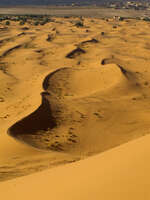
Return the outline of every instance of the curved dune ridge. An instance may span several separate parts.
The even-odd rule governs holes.
[[[74,134],[74,126],[82,125],[84,122],[83,118],[88,118],[88,115],[84,116],[81,111],[85,109],[83,105],[75,110],[75,106],[83,99],[88,98],[94,94],[112,88],[122,80],[123,76],[120,70],[114,65],[112,65],[107,69],[97,67],[92,69],[74,68],[61,68],[51,73],[44,79],[43,84],[43,88],[46,92],[41,93],[42,97],[42,103],[38,109],[30,115],[25,118],[9,128],[8,133],[12,136],[18,139],[35,147],[45,149],[53,149],[58,151],[67,149],[65,147],[67,145],[69,149],[74,143],[78,143],[77,146],[79,145],[78,138],[80,138],[80,134]],[[68,132],[65,136],[65,138],[61,138],[61,135],[63,135],[63,126],[68,129]],[[92,102],[88,101],[88,102],[92,107]],[[112,79],[108,78],[112,75]],[[62,133],[60,132],[62,126]]]
[[[18,122],[8,129],[8,133],[12,136],[20,140],[37,148],[48,150],[71,152],[72,151],[78,154],[86,153],[87,154],[105,150],[105,148],[110,148],[117,145],[134,137],[134,133],[129,136],[129,138],[124,135],[120,139],[119,144],[118,142],[113,134],[111,143],[107,141],[109,136],[105,135],[106,130],[101,128],[109,121],[109,117],[105,119],[105,113],[109,112],[109,99],[104,103],[107,108],[107,111],[101,111],[102,104],[97,105],[93,102],[93,98],[100,100],[107,97],[116,90],[116,92],[120,90],[124,90],[124,94],[122,96],[126,95],[127,90],[131,90],[131,96],[135,91],[140,92],[139,88],[140,86],[137,81],[136,73],[131,72],[118,64],[118,60],[112,59],[103,59],[101,62],[102,65],[109,65],[105,68],[101,66],[90,68],[89,67],[85,68],[61,68],[49,74],[43,81],[43,89],[45,90],[42,94],[42,104],[35,112]],[[122,109],[118,108],[117,112],[122,112]],[[103,138],[103,142],[100,146],[99,143]],[[90,146],[90,153],[88,147],[88,142]],[[117,103],[115,98],[113,104]],[[92,114],[91,107],[94,110]],[[95,129],[92,125],[94,123]],[[88,127],[90,123],[91,127]],[[94,136],[94,140],[92,143],[93,138]]]
[[[109,66],[109,69],[99,68],[101,67],[85,68],[87,69],[81,68],[66,68],[60,69],[54,72],[47,77],[46,78],[43,83],[43,87],[45,91],[57,96],[58,97],[63,98],[67,97],[78,98],[86,96],[90,96],[92,94],[109,88],[116,84],[118,82],[119,82],[122,77],[122,75],[118,69],[115,65],[111,65],[113,66]],[[112,76],[111,80],[110,80],[109,76]]]
[[[10,26],[6,30],[0,29],[0,68],[0,123],[1,127],[0,132],[0,181],[28,174],[57,165],[76,161],[95,154],[100,153],[127,142],[149,134],[150,126],[149,110],[150,94],[149,44],[150,39],[149,32],[149,23],[138,20],[130,20],[118,21],[115,19],[106,20],[98,19],[83,18],[84,26],[79,28],[75,25],[79,18],[53,18],[52,22],[42,26],[36,26],[29,24],[21,26],[16,22],[12,22]],[[0,25],[5,27],[5,23]]]

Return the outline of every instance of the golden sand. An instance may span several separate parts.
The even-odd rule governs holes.
[[[0,36],[0,125],[0,180],[2,181],[29,174],[58,165],[76,161],[105,151],[143,136],[149,134],[150,126],[149,110],[150,96],[150,71],[149,67],[150,61],[149,55],[150,49],[150,34],[149,36],[150,23],[136,20],[127,20],[121,21],[84,18],[84,26],[80,27],[74,26],[78,18],[69,18],[55,18],[54,21],[42,26],[24,25],[28,27],[26,30],[16,22],[12,22],[8,27],[1,25]],[[72,166],[76,166],[75,162]]]

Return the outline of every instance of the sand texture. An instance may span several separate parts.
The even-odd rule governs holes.
[[[20,26],[18,22],[12,22],[10,26],[0,25],[0,138],[0,181],[4,181],[52,167],[77,161],[102,152],[109,151],[113,148],[146,135],[150,133],[150,120],[149,116],[150,100],[150,34],[149,36],[150,23],[133,19],[131,20],[118,21],[112,19],[108,21],[100,19],[82,18],[83,26],[78,26],[77,23],[81,19],[73,17],[67,18],[58,18],[53,18],[52,22],[41,26],[28,25]],[[104,167],[103,161],[101,161],[100,154],[98,160],[93,162],[98,163],[100,167]],[[93,157],[86,162],[92,163]],[[76,166],[73,162],[72,166]]]
[[[93,199],[98,200],[100,199],[105,200],[136,200],[150,200],[150,193],[149,189],[150,181],[150,175],[149,171],[150,165],[149,159],[150,145],[150,137],[149,135],[139,139],[123,145],[107,152],[101,154],[97,156],[90,157],[89,159],[84,160],[64,166],[59,167],[48,170],[35,174],[27,176],[4,182],[0,184],[0,192],[3,199],[23,200],[30,199],[35,199],[39,200],[44,199],[49,200],[47,199],[61,200],[59,199],[68,200],[89,200]]]

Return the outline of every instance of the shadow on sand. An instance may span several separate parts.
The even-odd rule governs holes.
[[[38,132],[43,131],[47,131],[45,130],[51,129],[56,126],[55,121],[52,115],[51,106],[49,102],[46,97],[46,96],[50,96],[48,92],[44,92],[42,93],[41,94],[42,98],[42,102],[38,109],[26,117],[19,121],[13,125],[8,129],[8,134],[13,137],[17,139],[21,138],[22,134],[24,138],[25,135],[34,135]],[[43,89],[46,91],[48,88],[49,83],[48,85],[49,80],[51,77],[55,72],[51,73],[47,76],[46,77],[43,82]]]

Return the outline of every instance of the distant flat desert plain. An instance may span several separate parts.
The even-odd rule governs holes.
[[[99,18],[106,17],[112,17],[117,15],[118,16],[136,18],[134,17],[150,16],[150,10],[144,10],[124,9],[106,8],[95,6],[78,6],[74,7],[70,6],[14,6],[16,7],[10,6],[0,6],[0,14],[10,14],[14,15],[19,14],[25,14],[44,15],[48,15],[60,17],[65,16],[77,16],[81,15],[87,17],[101,17]]]
[[[19,22],[11,21],[9,26],[4,20],[0,24],[0,181],[6,181],[40,171],[65,164],[62,169],[70,165],[75,167],[79,165],[82,159],[87,171],[89,163],[95,163],[96,167],[101,168],[103,157],[107,165],[111,165],[108,161],[110,157],[107,151],[109,151],[112,159],[116,158],[117,162],[124,157],[128,160],[127,154],[131,160],[128,148],[134,150],[134,146],[138,149],[136,142],[140,145],[140,138],[143,137],[142,144],[144,149],[149,140],[150,129],[150,33],[150,22],[142,20],[130,19],[125,19],[121,21],[116,18],[108,18],[102,19],[98,17],[59,17],[51,17],[51,21],[43,25],[36,25],[31,21],[20,26]],[[122,154],[122,145],[126,145]],[[138,153],[144,156],[144,151]],[[88,157],[93,156],[93,160]]]

